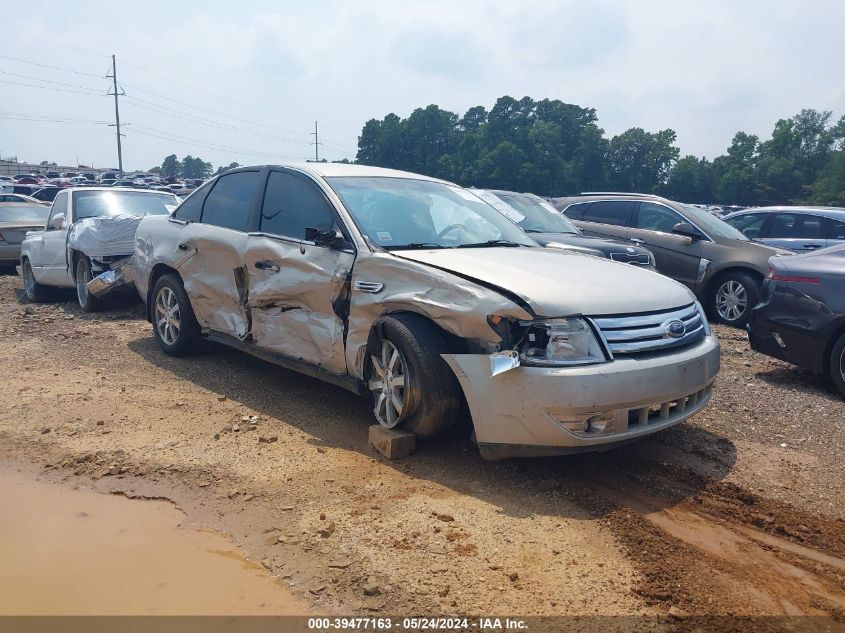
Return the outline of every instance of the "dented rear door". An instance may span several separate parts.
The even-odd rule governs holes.
[[[341,236],[348,234],[335,210],[319,186],[307,176],[292,170],[274,169],[269,172],[260,212],[259,232],[249,235],[244,261],[249,281],[247,307],[253,342],[266,349],[322,368],[336,374],[346,374],[345,341],[348,312],[349,278],[355,256],[351,243]],[[305,238],[307,227],[339,235],[336,243],[330,246],[319,246]]]

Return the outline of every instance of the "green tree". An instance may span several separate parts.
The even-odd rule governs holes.
[[[654,133],[649,133],[640,128],[632,128],[611,139],[609,145],[609,156],[610,178],[612,185],[622,191],[645,192],[652,192],[667,181],[671,170],[679,155],[679,149],[675,146],[676,134],[671,128]]]
[[[163,177],[178,177],[181,171],[181,164],[176,155],[172,154],[164,158],[161,167],[161,173]]]
[[[240,164],[236,162],[232,162],[227,166],[221,166],[213,173],[216,175],[220,174],[226,171],[240,167]]]

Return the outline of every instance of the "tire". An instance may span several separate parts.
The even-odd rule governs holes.
[[[77,260],[74,270],[74,279],[76,287],[77,298],[80,308],[83,313],[89,313],[98,311],[102,309],[103,305],[102,301],[88,292],[87,283],[93,279],[93,275],[89,258],[84,255],[80,255]]]
[[[752,308],[759,302],[760,292],[760,282],[748,273],[736,271],[728,273],[718,278],[713,284],[709,299],[709,310],[716,322],[735,327],[743,327],[747,324]]]
[[[154,336],[158,345],[162,351],[171,356],[178,357],[188,355],[195,350],[200,339],[200,328],[197,322],[191,305],[180,278],[174,274],[168,274],[160,277],[153,287],[151,313]]]
[[[446,342],[437,327],[423,317],[411,313],[380,318],[376,323],[368,345],[367,384],[371,394],[374,414],[378,423],[387,428],[400,427],[421,437],[433,437],[452,427],[461,414],[463,400],[457,379],[440,354],[449,352]],[[398,385],[400,375],[403,386]],[[397,399],[402,406],[396,406]]]
[[[41,284],[36,281],[30,264],[28,258],[24,258],[21,263],[24,286],[24,291],[28,301],[34,303],[40,303],[48,301],[51,297],[50,288]]]
[[[832,348],[830,360],[830,370],[834,383],[844,397],[845,395],[845,333],[842,333]]]

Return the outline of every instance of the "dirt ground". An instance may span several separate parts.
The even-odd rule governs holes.
[[[227,533],[248,557],[288,584],[295,595],[319,612],[351,614],[667,615],[824,615],[843,623],[845,609],[845,403],[829,381],[749,351],[743,332],[719,327],[723,364],[710,409],[683,425],[615,451],[574,457],[484,462],[463,429],[442,440],[420,444],[415,456],[391,463],[370,451],[366,442],[371,416],[367,402],[339,389],[212,344],[194,358],[172,359],[158,351],[139,304],[128,300],[104,313],[82,316],[69,295],[52,304],[26,305],[17,276],[0,273],[0,381],[0,461],[40,465],[43,478],[137,498],[170,499],[194,524]]]

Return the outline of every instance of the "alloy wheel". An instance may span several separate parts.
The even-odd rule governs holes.
[[[381,342],[381,349],[378,355],[372,354],[370,358],[373,370],[369,385],[374,401],[374,413],[379,423],[386,428],[394,428],[401,421],[403,412],[405,408],[406,382],[407,375],[405,362],[400,352],[391,342],[386,340]]]
[[[155,325],[157,333],[163,342],[168,345],[174,345],[178,339],[181,329],[181,320],[178,299],[174,291],[167,286],[163,286],[158,293],[155,304]]]
[[[721,285],[718,290],[716,296],[716,308],[719,316],[728,321],[732,322],[740,319],[745,312],[748,302],[748,297],[746,289],[743,284],[735,280],[728,280]]]
[[[77,264],[76,277],[76,285],[78,300],[80,306],[85,306],[88,298],[88,293],[87,284],[92,280],[92,275],[89,267],[85,265],[84,260],[80,259]]]

